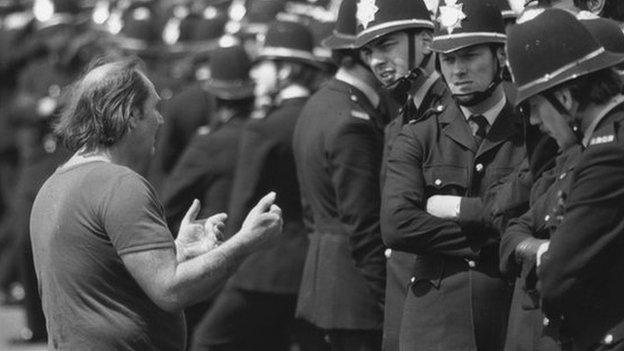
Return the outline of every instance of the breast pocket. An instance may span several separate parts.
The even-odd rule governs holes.
[[[468,186],[468,170],[464,167],[441,165],[432,165],[423,167],[423,174],[426,185],[426,197],[428,197],[436,194],[445,195],[457,195],[461,196],[466,193]]]

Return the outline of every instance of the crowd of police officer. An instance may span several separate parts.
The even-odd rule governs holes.
[[[239,228],[247,212],[263,194],[274,190],[284,218],[284,241],[249,257],[218,294],[186,311],[191,350],[624,350],[624,176],[624,103],[620,68],[624,58],[624,2],[613,0],[336,0],[324,1],[244,0],[1,0],[0,7],[0,297],[3,304],[20,303],[25,307],[27,326],[13,342],[39,342],[47,338],[29,240],[29,212],[40,185],[69,155],[51,132],[56,115],[63,104],[63,91],[95,61],[137,56],[159,92],[165,123],[146,176],[160,194],[173,233],[195,197],[203,202],[201,217],[227,211],[229,215],[225,238]]]

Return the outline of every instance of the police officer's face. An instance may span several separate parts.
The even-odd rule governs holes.
[[[371,69],[379,81],[384,85],[390,85],[400,78],[408,74],[411,69],[416,67],[410,67],[408,51],[409,48],[408,43],[409,37],[407,33],[403,32],[395,32],[383,36],[365,45],[361,50],[363,60]],[[428,41],[429,33],[422,31],[414,36],[415,60],[415,66],[420,65],[425,54],[429,53]]]
[[[504,60],[502,49],[499,49],[496,55],[502,56],[497,58],[488,45],[477,45],[458,50],[453,52],[440,54],[440,65],[442,73],[450,89],[453,94],[468,94],[486,90],[492,81],[497,71],[497,66],[501,64]]]
[[[575,137],[564,116],[559,113],[548,100],[541,95],[535,95],[527,100],[526,104],[528,105],[530,113],[529,121],[531,125],[538,126],[540,130],[554,138],[559,146],[562,147],[575,143]]]
[[[254,91],[256,96],[259,97],[267,96],[275,92],[278,88],[278,71],[277,66],[275,62],[270,60],[263,60],[254,66],[251,70],[250,75],[255,82],[255,89]]]

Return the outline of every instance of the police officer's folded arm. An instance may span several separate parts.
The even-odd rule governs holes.
[[[567,200],[566,212],[560,225],[552,236],[549,249],[542,257],[542,262],[538,270],[544,312],[557,317],[562,310],[571,309],[585,297],[582,293],[595,276],[604,276],[603,270],[612,266],[612,262],[618,262],[617,258],[621,255],[622,230],[624,226],[624,151],[619,143],[588,147],[579,160],[571,192]]]
[[[338,131],[331,153],[331,162],[334,169],[332,181],[336,196],[340,222],[348,233],[351,253],[357,267],[364,276],[376,297],[382,300],[384,295],[385,265],[384,247],[381,238],[379,223],[379,215],[380,195],[378,190],[382,148],[381,137],[368,121],[354,121]]]
[[[426,202],[425,195],[425,181],[423,176],[422,163],[424,152],[418,139],[411,129],[407,124],[394,142],[388,158],[386,178],[382,193],[381,220],[382,235],[385,243],[390,248],[418,254],[429,254],[436,253],[460,257],[476,257],[477,253],[471,247],[471,241],[462,230],[461,226],[455,221],[436,217],[426,212],[424,208]]]

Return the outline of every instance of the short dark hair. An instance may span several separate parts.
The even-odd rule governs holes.
[[[606,103],[614,97],[621,93],[622,89],[622,79],[613,68],[608,68],[596,72],[585,75],[568,82],[559,85],[548,91],[553,91],[564,88],[570,89],[571,95],[579,104],[579,109],[584,109],[591,104],[596,104],[598,105]]]
[[[291,65],[292,71],[288,79],[290,82],[300,84],[307,88],[312,88],[316,77],[319,72],[318,68],[310,64],[294,60],[281,60],[279,59],[275,61],[278,67],[278,69],[284,65]]]
[[[115,144],[125,135],[129,128],[130,116],[133,109],[138,108],[143,112],[143,107],[149,95],[149,90],[139,69],[140,61],[136,59],[126,59],[118,61],[108,62],[100,60],[90,64],[86,74],[68,88],[65,94],[64,106],[59,119],[54,127],[54,131],[67,148],[73,151],[84,148],[89,152],[99,147],[109,147]]]

